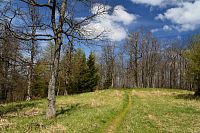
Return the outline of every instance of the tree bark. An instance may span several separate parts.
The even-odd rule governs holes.
[[[65,13],[67,6],[67,0],[62,0],[62,4],[60,8],[59,19],[58,26],[56,27],[56,8],[57,5],[56,0],[55,0],[51,3],[53,4],[51,11],[52,9],[51,17],[52,27],[54,32],[55,40],[54,38],[55,46],[55,50],[53,62],[52,67],[51,78],[49,82],[48,91],[48,108],[46,113],[46,117],[49,119],[55,117],[56,115],[56,108],[55,104],[56,100],[55,95],[56,84],[58,76],[59,69],[60,53],[62,42],[62,32],[64,21]]]

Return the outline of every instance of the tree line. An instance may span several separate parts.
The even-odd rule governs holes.
[[[187,44],[183,44],[183,42],[176,40],[167,43],[163,42],[159,42],[150,32],[138,31],[140,32],[134,32],[130,34],[125,43],[120,46],[110,42],[105,45],[102,49],[102,51],[98,61],[100,68],[101,82],[100,84],[101,88],[139,88],[168,88],[185,89],[195,91],[199,91],[199,67],[200,67],[199,63],[200,59],[199,56],[200,52],[199,45],[200,47],[199,35],[195,36],[189,40]]]

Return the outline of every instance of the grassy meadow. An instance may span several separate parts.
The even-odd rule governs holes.
[[[200,131],[200,99],[194,97],[192,92],[187,91],[159,89],[137,89],[132,91],[132,108],[126,116],[119,129],[119,133],[133,133],[131,132],[140,133],[161,133],[159,132],[166,133],[196,133]]]
[[[200,131],[200,99],[192,97],[194,92],[177,90],[159,89],[131,89],[127,90],[123,89],[120,90],[111,89],[87,93],[77,95],[57,97],[57,117],[48,121],[45,117],[45,113],[47,105],[46,99],[32,101],[30,102],[19,102],[0,105],[0,112],[1,116],[0,121],[0,132],[11,133],[22,133],[26,132],[35,133],[39,132],[50,133],[106,133],[106,132],[110,133],[114,132],[119,133],[133,133],[131,132],[139,133],[174,132],[180,132],[191,133]]]

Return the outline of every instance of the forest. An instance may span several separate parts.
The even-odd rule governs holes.
[[[176,38],[165,40],[155,36],[153,31],[146,28],[142,25],[135,30],[127,31],[125,39],[119,43],[111,40],[107,36],[109,31],[103,30],[99,32],[95,32],[95,28],[90,25],[99,20],[99,16],[107,17],[110,13],[114,12],[110,7],[100,4],[93,0],[20,0],[14,1],[4,0],[0,0],[0,103],[3,109],[5,104],[27,101],[27,103],[42,99],[47,99],[47,103],[45,112],[47,120],[57,116],[56,104],[61,104],[56,99],[62,96],[70,98],[77,95],[87,95],[88,92],[92,92],[107,91],[106,96],[110,93],[113,93],[120,97],[122,92],[109,92],[112,90],[123,90],[124,94],[130,93],[127,89],[135,89],[134,95],[139,95],[140,90],[152,90],[149,88],[159,89],[165,91],[165,89],[171,90],[190,91],[197,99],[200,94],[200,33],[194,33],[184,38]],[[91,13],[87,13],[84,17],[80,17],[80,13],[77,8],[91,9]],[[5,115],[2,112],[0,107],[0,115]]]

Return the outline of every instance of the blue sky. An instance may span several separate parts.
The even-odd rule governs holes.
[[[124,32],[129,33],[137,31],[142,27],[147,31],[151,31],[156,38],[161,42],[159,43],[164,43],[178,40],[183,42],[182,46],[184,46],[184,42],[195,34],[200,33],[200,0],[107,0],[103,2],[100,0],[98,1],[105,6],[109,6],[110,12],[102,19],[98,19],[94,25],[100,27],[101,30],[103,28],[111,30],[111,34],[108,34],[108,38],[116,44],[124,43],[126,37]],[[87,11],[83,8],[81,12],[84,14],[80,14],[84,16]],[[90,49],[84,48],[86,52],[91,50]],[[116,22],[115,18],[122,19]],[[118,10],[116,16],[115,9]],[[96,29],[97,32],[99,28]]]
[[[105,7],[108,12],[102,16],[96,18],[87,25],[86,24],[86,28],[93,30],[93,35],[97,34],[105,30],[105,38],[118,44],[123,43],[126,37],[129,33],[137,31],[142,27],[147,31],[151,31],[153,34],[159,41],[166,40],[183,39],[187,39],[193,35],[193,34],[200,33],[200,0],[95,0],[98,1],[91,6],[92,7],[87,7],[79,5],[75,7],[76,13],[76,18],[79,19],[89,15],[95,12],[95,8],[101,6]],[[47,9],[41,9],[41,14],[48,14],[49,13]],[[48,0],[39,0],[37,1],[46,3]],[[43,20],[44,21],[48,21],[48,17],[46,15]],[[23,3],[21,6],[23,7]]]
[[[159,39],[170,39],[183,38],[188,37],[194,34],[199,33],[200,29],[200,1],[198,0],[109,0],[105,1],[102,3],[102,0],[99,0],[99,3],[101,3],[105,5],[109,5],[111,9],[115,9],[116,6],[122,6],[124,11],[131,15],[134,15],[136,18],[126,25],[120,24],[120,22],[114,22],[114,24],[116,24],[122,28],[124,28],[126,31],[131,32],[137,31],[142,26],[145,30],[150,31]],[[117,40],[113,40],[116,41],[121,41],[121,39]],[[108,15],[112,16],[112,12]],[[123,23],[123,19],[121,22]]]
[[[189,37],[194,34],[200,32],[200,0],[96,0],[96,4],[91,7],[86,7],[80,5],[76,6],[76,18],[84,17],[93,12],[96,6],[105,6],[110,12],[98,18],[97,18],[89,24],[86,28],[94,29],[94,33],[98,31],[100,32],[105,30],[109,33],[106,33],[107,39],[112,41],[117,42],[123,41],[126,37],[128,32],[133,32],[138,31],[142,26],[146,31],[150,31],[159,39],[167,39],[184,38]],[[38,0],[38,1],[46,4],[47,0]],[[42,14],[48,14],[46,10],[42,10]],[[44,21],[48,20],[47,16],[46,18]]]

